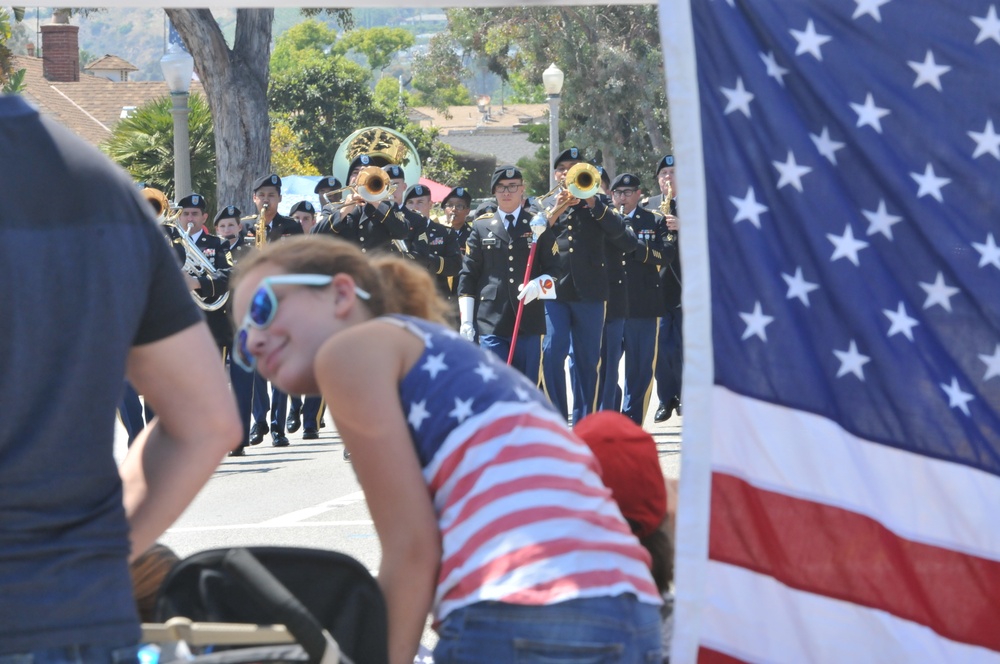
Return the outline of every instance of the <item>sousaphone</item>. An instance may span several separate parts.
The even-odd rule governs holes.
[[[373,126],[356,130],[343,141],[336,152],[333,163],[333,176],[347,184],[350,164],[358,155],[365,154],[385,160],[389,164],[394,164],[402,167],[407,185],[416,184],[421,176],[421,166],[418,152],[410,140],[404,135],[395,130],[379,126]]]

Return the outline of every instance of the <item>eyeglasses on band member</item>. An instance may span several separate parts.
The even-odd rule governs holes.
[[[252,298],[248,309],[235,334],[232,357],[240,367],[247,371],[253,371],[256,366],[256,359],[249,351],[247,344],[249,328],[266,329],[276,317],[279,301],[273,289],[274,285],[298,285],[312,287],[322,287],[330,284],[334,278],[330,275],[312,274],[287,274],[263,278]],[[355,285],[355,293],[361,300],[369,300],[371,295],[365,290]]]

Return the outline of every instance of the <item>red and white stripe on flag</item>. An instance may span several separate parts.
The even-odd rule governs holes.
[[[660,17],[677,173],[685,315],[684,434],[678,524],[673,662],[1000,662],[1000,379],[1000,258],[996,182],[1000,180],[1000,23],[995,2],[971,0],[661,0]]]

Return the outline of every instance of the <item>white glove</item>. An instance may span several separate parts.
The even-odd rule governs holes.
[[[554,279],[548,275],[543,275],[530,281],[526,284],[519,287],[520,292],[517,298],[526,304],[538,299],[556,299]]]
[[[466,296],[458,298],[459,311],[460,315],[460,324],[459,333],[466,339],[470,341],[474,341],[476,332],[472,322],[475,300],[473,297]]]

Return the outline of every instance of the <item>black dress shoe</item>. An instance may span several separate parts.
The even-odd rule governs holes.
[[[660,403],[658,408],[654,415],[654,422],[661,423],[669,419],[671,415],[671,407],[670,407],[663,403]]]
[[[263,440],[264,436],[268,433],[269,429],[266,423],[262,422],[256,422],[250,431],[249,445],[255,445],[260,444]]]
[[[678,416],[682,416],[682,407],[679,398],[675,397],[675,398],[671,400],[671,406]]]
[[[245,448],[242,446],[230,451],[228,454],[229,457],[241,457],[245,456]]]
[[[346,462],[351,460],[351,453],[347,450],[346,446],[343,451],[343,458]]]
[[[289,414],[286,424],[286,430],[288,434],[294,433],[300,428],[301,424],[299,413],[297,411],[293,411],[293,412]]]
[[[309,428],[305,428],[302,436],[303,440],[314,440],[319,438],[318,431],[315,429]]]
[[[289,441],[287,437],[279,431],[272,432],[272,446],[277,447],[285,447],[289,445]]]

